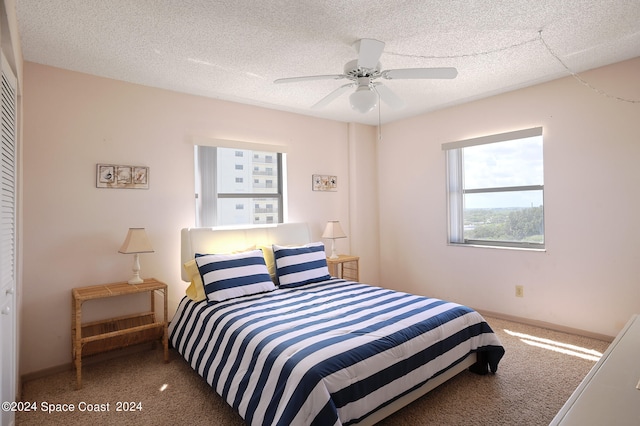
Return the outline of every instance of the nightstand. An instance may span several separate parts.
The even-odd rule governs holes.
[[[339,255],[337,259],[326,258],[330,276],[352,281],[359,281],[359,256],[343,255]]]
[[[81,369],[82,365],[82,356],[90,355],[111,350],[122,348],[139,343],[162,339],[164,351],[164,361],[168,362],[167,284],[154,279],[145,279],[143,283],[133,285],[123,282],[76,288],[72,289],[72,355],[75,362],[78,390],[82,387]],[[111,318],[82,324],[82,303],[88,300],[98,299],[129,295],[146,292],[150,294],[150,306],[149,311],[137,314]],[[162,295],[164,302],[163,317],[161,321],[156,315],[155,304],[155,293]]]

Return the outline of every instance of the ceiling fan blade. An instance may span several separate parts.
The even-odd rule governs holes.
[[[345,92],[351,88],[356,86],[355,82],[354,83],[346,84],[336,89],[323,98],[311,107],[311,109],[320,109],[326,106]]]
[[[337,80],[347,78],[347,76],[343,74],[337,75],[325,75],[305,76],[299,77],[281,78],[274,81],[275,84],[288,83],[305,81],[322,80]]]
[[[416,68],[396,69],[386,70],[381,73],[383,78],[388,79],[455,79],[458,73],[456,68],[450,67],[443,67],[441,68]]]
[[[390,89],[387,86],[377,82],[374,86],[379,95],[381,100],[394,109],[402,109],[405,105],[404,101],[401,99]]]
[[[358,67],[363,68],[372,69],[376,68],[379,60],[384,49],[385,43],[374,39],[362,39],[356,42],[356,48],[359,52],[358,63]]]

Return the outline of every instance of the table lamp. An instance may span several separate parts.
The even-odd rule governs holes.
[[[133,285],[142,283],[143,281],[139,274],[140,268],[139,257],[139,253],[150,253],[154,252],[147,236],[144,228],[129,228],[128,233],[123,244],[118,251],[119,253],[128,254],[134,254],[133,272],[134,274],[132,278],[127,282]]]
[[[347,237],[340,225],[339,221],[329,221],[326,226],[321,238],[331,239],[332,243],[332,250],[331,254],[330,259],[337,259],[338,256],[335,250],[335,239],[341,238],[345,238]]]

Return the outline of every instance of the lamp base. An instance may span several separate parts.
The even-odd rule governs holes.
[[[128,282],[128,284],[132,285],[141,284],[143,281],[139,274],[140,268],[138,253],[134,254],[133,272],[133,276]]]
[[[145,281],[137,274],[128,281],[128,284],[133,285],[135,285],[143,283]]]
[[[339,257],[336,251],[335,246],[335,239],[332,239],[332,252],[330,257],[328,258],[333,259],[338,259]]]

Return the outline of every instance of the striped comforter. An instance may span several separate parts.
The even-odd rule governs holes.
[[[471,352],[480,352],[478,369],[495,371],[504,351],[498,339],[481,316],[467,306],[337,279],[327,281],[209,304],[183,298],[169,328],[171,344],[212,387],[251,425],[325,425],[357,423],[378,408],[394,400],[461,361]]]

